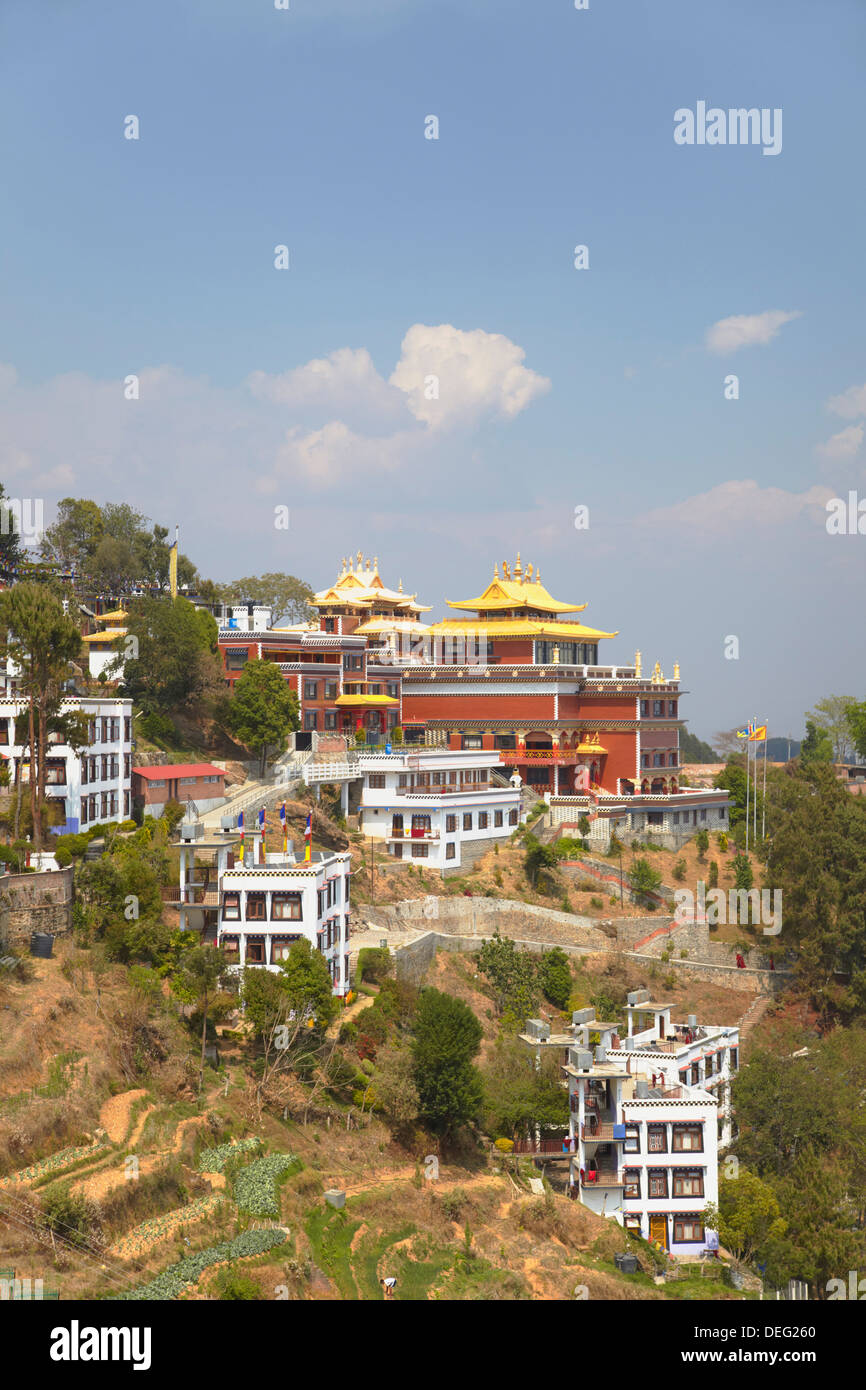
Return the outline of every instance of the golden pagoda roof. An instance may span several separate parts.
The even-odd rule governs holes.
[[[129,616],[127,611],[123,610],[122,607],[114,610],[97,615],[93,618],[95,622],[116,622],[124,620]]]
[[[517,608],[530,609],[553,614],[581,612],[587,604],[576,605],[566,604],[554,599],[540,581],[540,570],[536,568],[534,576],[532,563],[522,568],[519,551],[516,562],[511,572],[507,561],[502,562],[503,577],[499,578],[498,565],[494,566],[494,577],[481,595],[470,600],[456,601],[445,600],[448,606],[459,610],[484,611],[511,610]]]
[[[104,642],[111,643],[122,637],[127,635],[127,628],[109,628],[102,631],[89,634],[82,637],[82,642],[95,644]]]
[[[411,617],[379,617],[366,619],[355,628],[355,635],[377,635],[398,632],[421,635],[425,634],[430,630],[429,626]]]
[[[369,694],[341,694],[336,699],[334,704],[338,707],[396,706],[400,703],[398,699],[383,695]]]
[[[430,607],[417,604],[416,595],[407,595],[403,593],[401,580],[397,591],[390,589],[383,584],[378,571],[378,558],[374,559],[372,569],[368,557],[365,569],[362,554],[358,551],[356,561],[343,559],[341,574],[332,586],[315,594],[312,601],[316,607],[331,606],[373,607],[377,603],[387,605],[404,613],[431,611]]]
[[[490,637],[540,637],[588,642],[617,636],[618,632],[607,632],[590,628],[576,622],[561,622],[554,620],[516,618],[512,619],[448,619],[431,625],[429,630],[432,635],[486,634]]]

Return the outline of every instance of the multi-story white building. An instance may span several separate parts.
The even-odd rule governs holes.
[[[502,775],[499,753],[441,748],[426,748],[387,754],[360,754],[356,765],[363,778],[359,820],[361,834],[385,842],[392,857],[426,861],[431,867],[446,872],[461,868],[485,851],[493,841],[507,839],[521,820],[521,792]]]
[[[683,1024],[670,1024],[670,1005],[651,1002],[645,989],[628,996],[628,1036],[620,1037],[620,1024],[596,1020],[593,1008],[575,1012],[570,1032],[552,1037],[538,1021],[532,1020],[523,1039],[536,1048],[565,1046],[567,1059],[563,1067],[569,1089],[569,1134],[559,1147],[556,1140],[544,1147],[569,1155],[571,1194],[596,1213],[614,1218],[623,1226],[679,1256],[699,1255],[708,1245],[703,1216],[705,1204],[718,1201],[718,1152],[731,1136],[730,1083],[739,1066],[739,1037],[737,1028],[698,1026],[693,1015]],[[634,1024],[650,1018],[653,1023],[636,1031]]]
[[[76,833],[92,824],[123,821],[131,816],[132,703],[127,699],[72,697],[63,701],[60,714],[80,712],[88,716],[89,738],[87,746],[77,752],[64,742],[58,733],[49,734],[49,747],[46,765],[46,793],[49,799],[62,802],[63,822],[52,828],[55,833]],[[10,785],[15,785],[19,778],[28,785],[30,776],[30,750],[15,742],[15,721],[28,707],[22,697],[0,697],[0,751],[9,766]]]
[[[248,833],[244,862],[220,867],[217,942],[230,963],[239,969],[254,965],[277,971],[295,941],[304,937],[326,957],[335,995],[344,996],[349,988],[349,927],[350,853],[313,851],[309,862],[296,858],[290,843],[288,854],[268,853],[262,858],[260,835]],[[186,884],[181,882],[181,900],[185,896]]]

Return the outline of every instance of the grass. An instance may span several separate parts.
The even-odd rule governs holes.
[[[357,1301],[359,1296],[351,1268],[351,1241],[361,1222],[349,1222],[344,1212],[326,1206],[310,1213],[305,1228],[317,1263],[335,1281],[342,1300]]]
[[[363,1298],[370,1300],[379,1300],[383,1299],[378,1273],[379,1262],[387,1249],[415,1233],[416,1228],[412,1223],[391,1232],[380,1233],[373,1237],[367,1236],[361,1241],[355,1267]]]

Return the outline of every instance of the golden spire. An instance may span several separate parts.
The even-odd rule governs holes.
[[[398,592],[402,594],[403,590],[402,582],[402,578],[400,578],[398,582]]]
[[[378,576],[378,558],[377,555],[374,559],[374,573]]]
[[[536,584],[540,584],[540,567],[536,567],[535,576],[535,580]]]
[[[495,561],[494,566],[493,576],[494,580],[498,580],[499,576],[498,571],[498,563]]]
[[[360,548],[357,552],[357,566],[359,571],[361,570],[363,563],[363,557]]]
[[[673,681],[679,682],[680,678],[680,665],[678,662],[674,664],[673,677]]]
[[[510,580],[510,576],[508,566],[508,562],[503,559],[502,565],[503,579]]]
[[[520,556],[520,552],[518,550],[516,561],[514,568],[514,579],[520,581],[522,578],[522,569]]]
[[[533,566],[531,562],[526,565],[526,576],[527,582],[532,582]]]
[[[641,678],[642,672],[641,652],[638,649],[635,653],[635,672],[636,678]]]

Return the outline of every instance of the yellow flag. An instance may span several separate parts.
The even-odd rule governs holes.
[[[757,726],[749,736],[749,741],[765,741],[767,737],[767,726]]]

